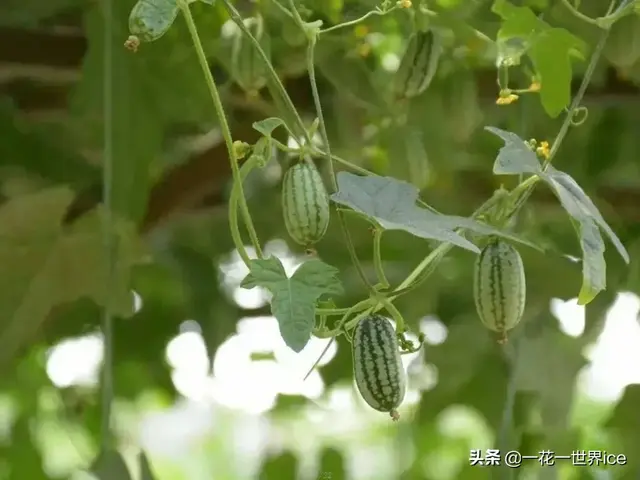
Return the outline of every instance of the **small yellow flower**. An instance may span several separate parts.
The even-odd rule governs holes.
[[[403,8],[407,9],[412,7],[412,3],[411,0],[399,0],[397,4],[402,8]]]
[[[535,80],[534,79],[528,89],[529,92],[539,92],[541,88],[541,83]]]
[[[356,38],[364,38],[369,32],[369,30],[367,26],[362,24],[358,24],[354,29],[354,34]]]
[[[518,95],[510,93],[505,95],[501,94],[496,101],[497,106],[498,105],[508,105],[516,101],[519,97]]]
[[[549,143],[546,141],[541,141],[539,147],[536,148],[536,153],[540,156],[546,159],[549,157],[550,152]]]

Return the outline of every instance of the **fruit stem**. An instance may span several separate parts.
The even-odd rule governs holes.
[[[385,289],[389,287],[390,285],[386,277],[382,263],[381,248],[381,241],[384,230],[377,226],[373,226],[373,259],[375,271],[381,288]]]

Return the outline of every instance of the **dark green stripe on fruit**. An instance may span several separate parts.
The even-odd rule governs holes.
[[[415,32],[409,40],[407,48],[396,73],[396,77],[394,86],[396,95],[401,98],[409,98],[417,96],[424,92],[428,86],[435,73],[439,54],[439,48],[435,34],[431,30]]]
[[[415,36],[418,38],[417,47],[417,51],[414,58],[414,63],[411,69],[411,74],[405,85],[405,92],[408,94],[414,94],[419,92],[421,86],[424,81],[429,63],[429,60],[433,45],[433,34],[429,31],[427,32],[420,32]],[[409,82],[410,79],[414,79],[414,83],[412,86]]]
[[[314,164],[305,162],[300,162],[292,166],[284,175],[282,190],[282,201],[283,213],[286,229],[293,240],[302,245],[308,247],[319,241],[324,236],[330,220],[329,197],[321,177]]]
[[[361,320],[356,327],[353,337],[353,354],[354,374],[358,390],[366,403],[376,410],[391,413],[396,419],[397,415],[396,410],[404,399],[406,384],[405,374],[401,359],[394,328],[386,318],[378,315],[372,315]]]
[[[493,239],[481,252],[476,262],[474,277],[474,296],[478,314],[482,322],[486,327],[503,334],[514,327],[521,320],[524,309],[526,296],[526,286],[524,268],[520,255],[513,246],[501,240]]]
[[[402,91],[407,95],[412,91],[411,83],[414,79],[417,70],[422,67],[422,62],[421,60],[426,46],[428,49],[429,40],[429,36],[425,33],[420,32],[415,34],[410,41],[412,48],[408,49],[406,58],[407,58],[409,73],[406,77]]]

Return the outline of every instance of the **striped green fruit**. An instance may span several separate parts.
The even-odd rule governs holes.
[[[231,51],[231,55],[230,68],[232,77],[242,89],[249,93],[254,93],[260,90],[267,84],[268,72],[268,67],[264,60],[253,44],[242,31],[238,29],[234,35]],[[265,29],[265,23],[263,17],[258,15],[243,20],[244,24],[252,35],[259,43],[265,55],[269,58],[271,49],[270,39]],[[229,53],[226,49],[221,54],[226,57]]]
[[[396,98],[413,98],[423,93],[427,88],[431,82],[436,72],[441,50],[441,45],[438,36],[431,30],[415,32],[409,40],[407,48],[402,58],[394,80],[394,90]]]
[[[151,42],[156,40],[163,36],[169,29],[173,23],[178,13],[179,8],[176,0],[139,0],[131,10],[128,21],[130,33],[142,42]]]
[[[361,395],[368,405],[379,412],[388,412],[395,421],[399,419],[397,409],[403,401],[406,390],[406,379],[405,372],[398,347],[396,333],[391,323],[384,317],[375,314],[364,318],[357,325],[354,332],[352,341],[353,351],[353,365],[356,384]]]
[[[318,242],[325,235],[330,219],[330,211],[329,196],[323,182],[320,174],[314,164],[310,161],[304,161],[295,164],[287,170],[284,176],[282,188],[282,204],[285,226],[291,238],[299,244],[308,247]]]
[[[506,332],[515,327],[521,319],[525,308],[526,288],[524,266],[518,251],[510,244],[498,239],[492,239],[489,243],[481,252],[476,261],[474,279],[474,297],[477,311],[481,321],[488,328],[500,334],[500,342],[506,341]]]

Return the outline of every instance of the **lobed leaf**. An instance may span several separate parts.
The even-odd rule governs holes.
[[[583,282],[578,297],[578,305],[585,305],[591,302],[598,294],[606,288],[606,263],[604,256],[605,246],[598,227],[593,220],[586,218],[579,222],[579,230],[580,243],[583,254]]]
[[[586,48],[584,42],[567,31],[561,28],[552,28],[535,36],[528,53],[536,69],[541,86],[540,93],[541,102],[548,115],[554,118],[564,111],[571,101],[571,82],[572,78],[571,53],[577,51],[582,51]]]
[[[503,22],[497,35],[499,44],[503,50],[507,50],[507,55],[518,60],[521,55],[528,54],[534,64],[541,87],[540,94],[542,105],[549,116],[555,118],[567,107],[571,98],[571,83],[572,77],[571,56],[583,58],[586,50],[586,43],[563,28],[554,28],[536,16],[530,8],[525,6],[515,6],[505,0],[495,0],[491,10],[502,18]],[[517,42],[515,50],[510,46]]]
[[[630,259],[627,251],[622,243],[607,223],[591,200],[572,177],[549,166],[546,175],[543,177],[553,189],[567,213],[577,222],[583,256],[583,283],[578,300],[581,305],[585,305],[592,301],[598,293],[606,288],[606,266],[603,254],[605,249],[600,230],[604,230],[626,263],[629,263]]]
[[[339,270],[317,259],[310,260],[302,264],[289,279],[281,262],[275,256],[265,259],[252,259],[250,265],[250,272],[241,283],[242,288],[264,287],[269,290],[273,296],[271,303],[271,309],[272,313],[278,321],[282,338],[289,347],[296,352],[300,352],[309,341],[315,321],[315,308],[318,298],[323,295],[338,295],[342,293],[342,286],[338,278]]]
[[[98,305],[105,305],[108,297],[106,277],[108,268],[104,256],[101,210],[78,221],[68,230],[63,229],[61,222],[74,196],[67,188],[52,188],[33,194],[16,197],[0,208],[0,276],[3,280],[0,284],[0,309],[4,313],[0,322],[0,364],[10,361],[40,328],[53,307],[85,297],[92,298]],[[124,316],[131,314],[133,309],[133,300],[129,285],[130,268],[137,259],[139,253],[135,229],[130,223],[117,220],[114,225],[118,259],[115,270],[114,313]]]
[[[260,121],[254,122],[252,126],[253,128],[267,137],[270,137],[275,129],[285,124],[284,120],[276,117],[270,117]]]
[[[556,190],[563,206],[571,216],[577,219],[584,216],[591,217],[600,228],[605,231],[611,241],[627,265],[630,261],[630,257],[626,249],[618,237],[604,219],[598,209],[590,198],[573,178],[566,173],[549,166],[547,169],[547,174],[550,181]]]
[[[356,211],[374,220],[383,228],[389,230],[403,230],[420,238],[431,239],[450,243],[474,252],[479,253],[478,247],[454,231],[447,222],[447,217],[443,215],[435,215],[417,206],[418,194],[418,189],[409,183],[390,177],[383,177],[375,175],[361,176],[342,171],[337,174],[338,191],[330,196],[335,203],[347,206]],[[450,218],[449,222],[456,221]]]
[[[517,134],[487,125],[484,129],[501,138],[506,143],[500,149],[493,167],[493,173],[498,175],[527,173],[540,174],[542,171],[540,163],[536,155]]]
[[[490,225],[475,220],[471,218],[454,216],[437,216],[435,221],[447,226],[450,228],[462,228],[476,233],[481,235],[492,236],[497,236],[524,245],[542,252],[546,249],[520,236],[510,232],[496,228]]]

